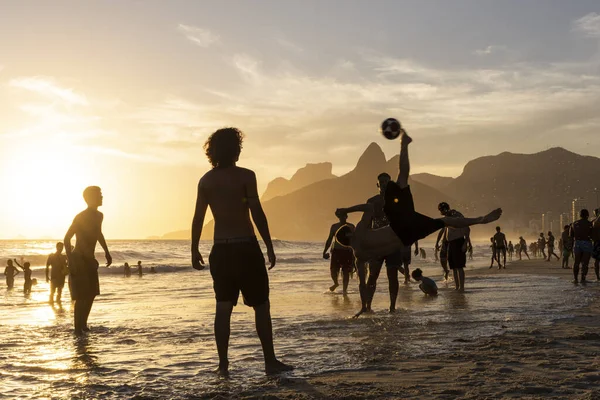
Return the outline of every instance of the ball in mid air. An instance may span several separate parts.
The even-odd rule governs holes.
[[[402,132],[402,128],[400,123],[397,119],[393,118],[388,118],[382,122],[381,127],[381,132],[386,139],[392,140],[396,139]]]

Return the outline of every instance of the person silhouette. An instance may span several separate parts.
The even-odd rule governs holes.
[[[289,371],[294,368],[276,359],[274,348],[269,296],[269,280],[264,258],[252,225],[251,216],[265,244],[270,265],[269,270],[276,266],[276,257],[268,226],[268,222],[261,205],[258,194],[256,175],[253,171],[236,165],[240,155],[244,134],[236,128],[224,128],[216,131],[208,139],[204,146],[208,158],[213,168],[199,180],[195,212],[192,224],[192,265],[194,269],[201,270],[205,268],[203,258],[199,250],[199,244],[207,208],[211,209],[215,224],[214,231],[214,243],[209,257],[210,271],[213,279],[216,302],[214,330],[219,359],[218,374],[227,375],[229,366],[228,353],[231,314],[241,291],[246,305],[254,308],[256,328],[262,347],[265,364],[265,373],[271,374]]]
[[[112,264],[112,259],[102,231],[103,214],[98,211],[98,207],[102,206],[103,200],[101,189],[96,186],[90,186],[84,190],[83,197],[88,206],[87,209],[78,214],[73,221],[65,236],[64,241],[69,267],[69,279],[71,287],[71,296],[75,303],[74,308],[74,333],[80,335],[84,332],[89,330],[87,323],[95,297],[100,294],[98,271],[99,264],[95,257],[95,245],[99,242],[105,253],[107,267]],[[71,242],[72,237],[76,235],[76,247],[72,249]]]

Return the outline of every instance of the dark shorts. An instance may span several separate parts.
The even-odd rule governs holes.
[[[594,243],[594,245],[592,253],[592,257],[597,260],[600,260],[600,240]]]
[[[74,300],[80,300],[93,298],[100,294],[98,271],[99,264],[97,260],[93,258],[86,258],[82,255],[76,252],[72,252],[70,259],[69,277],[71,288],[71,298]]]
[[[209,257],[210,270],[213,280],[213,285],[217,302],[231,302],[236,305],[241,290],[244,302],[247,306],[256,307],[269,300],[269,281],[264,256],[256,239],[248,242],[238,243],[214,244]]]
[[[465,243],[465,238],[461,238],[448,242],[448,264],[450,269],[455,269],[464,268],[466,265],[466,253],[461,249]]]
[[[60,276],[62,277],[52,277],[51,280],[51,286],[55,288],[63,288],[65,283],[65,276]]]
[[[340,270],[351,273],[354,268],[354,251],[350,248],[337,248],[331,250],[331,260],[330,269],[339,272]]]
[[[384,197],[384,211],[389,221],[392,229],[407,248],[416,242],[445,227],[441,219],[434,219],[416,212],[414,206],[413,197],[409,186],[403,189],[400,188],[397,183],[390,181],[387,186]]]

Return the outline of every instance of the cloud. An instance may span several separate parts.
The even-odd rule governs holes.
[[[304,49],[300,46],[283,37],[278,37],[277,39],[276,37],[276,42],[282,47],[293,52],[300,53],[304,52]]]
[[[252,57],[246,54],[236,54],[233,58],[233,64],[243,78],[247,81],[254,84],[259,84],[262,80],[262,75],[259,71],[259,62]]]
[[[39,77],[25,77],[21,78],[12,79],[9,83],[10,86],[27,90],[50,98],[57,99],[72,105],[81,105],[85,106],[88,105],[88,101],[86,97],[73,91],[72,89],[64,88],[60,86],[50,79]]]
[[[593,12],[582,17],[574,22],[574,30],[582,33],[586,36],[600,38],[600,14]]]
[[[209,30],[188,25],[182,24],[178,24],[177,30],[183,34],[186,38],[195,44],[201,47],[207,48],[215,44],[220,43],[220,37]]]
[[[474,51],[474,54],[481,56],[485,56],[502,52],[506,52],[507,51],[507,47],[503,45],[490,45],[483,49],[478,49]]]

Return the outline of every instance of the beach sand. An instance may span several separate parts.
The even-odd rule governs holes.
[[[547,326],[532,326],[525,330],[483,338],[467,337],[457,340],[464,345],[449,353],[396,359],[390,356],[382,355],[364,370],[317,374],[308,378],[281,377],[272,379],[269,384],[258,391],[236,393],[236,398],[293,399],[377,399],[422,398],[444,399],[521,398],[571,398],[600,399],[600,305],[596,299],[589,306],[576,311],[574,318],[561,319]],[[506,270],[482,269],[468,271],[468,275],[509,274],[530,274],[534,280],[537,275],[561,277],[566,285],[572,285],[572,270],[561,269],[558,262],[547,263],[540,260],[509,263]],[[587,284],[585,288],[597,297],[600,285],[594,281]],[[228,398],[227,393],[215,394],[211,398]],[[593,268],[588,277],[593,275]]]

